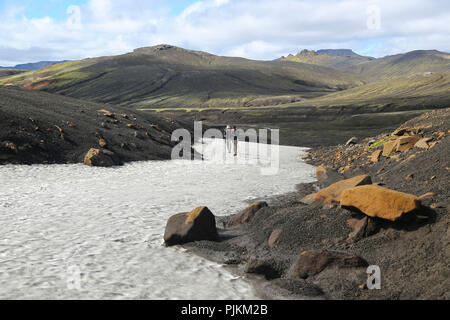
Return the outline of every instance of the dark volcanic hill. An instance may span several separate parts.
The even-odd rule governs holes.
[[[0,164],[7,163],[82,163],[84,156],[90,148],[106,149],[113,152],[117,163],[130,161],[170,159],[173,145],[171,138],[172,131],[178,128],[185,128],[189,130],[192,125],[178,122],[172,119],[142,112],[132,112],[124,107],[99,104],[75,99],[54,94],[11,87],[0,87]]]
[[[0,84],[15,84],[30,89],[40,89],[46,91],[103,103],[121,104],[134,107],[174,108],[181,107],[233,107],[284,103],[319,96],[362,84],[357,75],[321,66],[284,61],[257,61],[240,58],[223,57],[197,51],[192,51],[167,45],[157,46],[138,49],[131,53],[118,56],[72,61],[47,67],[37,71],[2,80]]]

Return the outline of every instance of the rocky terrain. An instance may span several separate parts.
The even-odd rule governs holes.
[[[88,165],[99,166],[109,166],[118,165],[130,161],[170,159],[172,150],[175,143],[171,141],[171,133],[178,128],[184,128],[191,130],[193,125],[177,121],[170,118],[141,112],[134,112],[122,107],[94,103],[42,92],[31,91],[12,87],[0,87],[0,164],[84,163]]]
[[[229,265],[236,272],[254,280],[256,290],[264,298],[347,299],[448,299],[450,254],[449,250],[450,164],[449,156],[450,138],[450,109],[443,109],[424,114],[405,123],[396,130],[363,140],[351,138],[346,145],[316,148],[304,156],[305,160],[317,166],[317,183],[297,185],[297,192],[253,204],[238,214],[212,219],[213,214],[206,208],[200,208],[171,220],[167,227],[165,240],[171,239],[170,246],[181,242],[190,251],[217,262]],[[381,273],[381,290],[367,289],[367,268],[370,264],[379,266]]]

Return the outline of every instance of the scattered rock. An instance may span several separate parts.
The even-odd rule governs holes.
[[[151,127],[160,132],[162,132],[162,130],[158,125],[154,124],[152,124]]]
[[[434,209],[441,208],[446,208],[446,206],[444,204],[440,203],[434,203],[430,205],[430,208]]]
[[[429,145],[429,149],[433,148],[437,143],[438,142],[430,142]]]
[[[431,198],[435,196],[436,195],[432,192],[427,192],[429,193],[426,193],[422,195],[419,197],[417,198],[421,200]]]
[[[371,217],[376,217],[392,221],[396,221],[405,214],[421,208],[421,201],[416,196],[374,185],[366,185],[344,190],[342,193],[341,207],[350,209],[355,208],[367,215]]]
[[[389,157],[395,152],[397,144],[397,141],[390,141],[386,143],[385,143],[383,147],[383,150],[382,155],[385,157]]]
[[[107,142],[102,138],[99,140],[99,146],[103,148],[107,146]]]
[[[329,168],[322,165],[321,165],[316,168],[316,176],[318,181],[320,181],[324,180],[328,178],[327,171]]]
[[[356,137],[353,137],[351,138],[346,142],[346,146],[354,145],[357,144],[358,140]]]
[[[446,136],[445,132],[441,131],[434,133],[437,135],[437,139],[438,141],[442,139]]]
[[[340,268],[350,268],[365,267],[369,265],[365,260],[358,256],[324,250],[314,250],[312,251],[306,251],[301,254],[291,269],[288,276],[290,278],[300,278],[305,279],[311,276],[313,276],[321,272],[328,267],[332,266],[336,266]]]
[[[407,151],[413,148],[414,148],[415,144],[420,140],[420,137],[418,136],[409,136],[405,137],[400,137],[397,141],[396,151],[403,152]]]
[[[368,217],[364,217],[364,218],[360,220],[356,219],[348,219],[347,224],[354,230],[351,234],[350,232],[348,239],[347,237],[347,243],[352,243],[356,242],[365,237],[367,237],[376,233],[378,228],[376,223],[375,220]]]
[[[281,228],[277,228],[279,229],[275,229],[271,234],[268,240],[268,243],[269,247],[273,248],[277,245],[283,231]]]
[[[321,190],[314,195],[314,200],[317,205],[322,205],[334,203],[340,203],[341,199],[342,192],[347,189],[352,188],[363,185],[372,184],[371,176],[365,175],[361,175],[349,179],[343,180],[333,184],[326,188]]]
[[[5,148],[15,153],[18,153],[18,151],[17,147],[13,142],[9,141],[4,141],[3,144]]]
[[[91,148],[87,153],[84,158],[84,164],[89,166],[102,167],[110,167],[116,165],[115,161],[113,160],[112,156],[114,156],[114,153],[108,150],[103,149]]]
[[[112,118],[115,118],[114,114],[111,112],[105,109],[100,109],[102,110],[98,110],[98,112],[103,114],[104,116]]]
[[[407,133],[414,131],[414,129],[410,128],[398,128],[400,129],[396,129],[393,133],[394,136],[402,136],[406,134]]]
[[[252,221],[259,210],[265,207],[268,207],[268,204],[266,202],[262,201],[263,202],[256,202],[252,204],[243,210],[239,213],[229,218],[228,225],[230,227],[242,224],[247,224],[251,222]]]
[[[192,242],[206,240],[213,241],[217,240],[217,233],[215,217],[207,207],[199,207],[190,212],[177,214],[169,218],[165,229],[164,240],[166,245],[170,246]]]
[[[379,161],[380,157],[383,151],[382,150],[378,150],[374,152],[370,157],[370,161],[374,163],[380,162]]]
[[[420,139],[420,140],[416,142],[415,147],[417,148],[428,149],[429,147],[429,146],[428,142],[432,140],[432,138],[424,138]]]

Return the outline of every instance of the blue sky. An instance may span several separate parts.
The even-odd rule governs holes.
[[[450,52],[450,1],[446,0],[263,0],[62,0],[0,0],[0,66],[9,66],[21,63],[48,60],[80,59],[105,55],[114,55],[129,52],[136,48],[166,43],[190,49],[206,51],[214,54],[264,60],[269,60],[305,49],[349,48],[360,54],[378,57],[420,49],[434,49]]]
[[[87,4],[88,0],[0,0],[0,10],[13,6],[20,6],[25,8],[23,15],[30,19],[35,18],[42,18],[48,16],[57,21],[62,21],[67,19],[67,8],[72,5],[82,6]],[[199,0],[183,0],[167,1],[162,0],[159,5],[167,7],[172,15],[176,15],[180,13],[189,6],[198,1]]]

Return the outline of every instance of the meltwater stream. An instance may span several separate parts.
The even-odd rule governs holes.
[[[280,165],[277,175],[262,175],[259,166],[252,162],[240,163],[233,158],[222,163],[208,159],[204,161],[152,161],[131,163],[119,168],[92,168],[81,165],[40,165],[30,166],[12,165],[0,166],[0,299],[255,299],[251,286],[246,280],[232,275],[225,267],[184,252],[179,248],[165,248],[162,240],[166,221],[172,214],[188,211],[198,206],[208,206],[215,215],[226,215],[237,212],[246,206],[246,201],[263,198],[292,191],[297,183],[314,181],[313,168],[299,160],[302,149],[293,147],[280,147]],[[241,142],[238,159],[243,159],[246,148]],[[219,144],[224,141],[208,141],[207,148]],[[248,158],[256,160],[257,156],[250,154]]]

